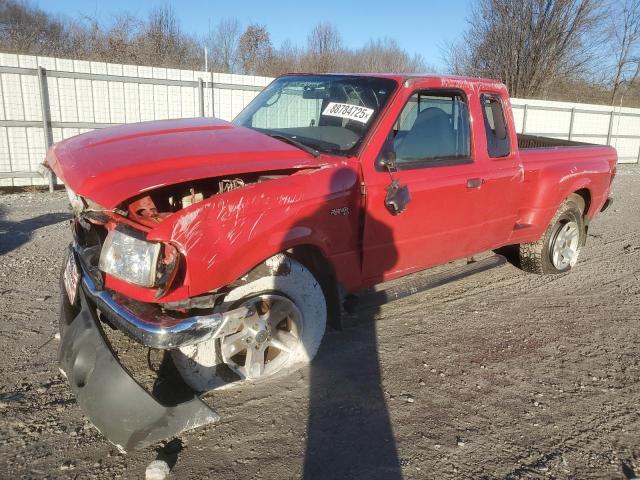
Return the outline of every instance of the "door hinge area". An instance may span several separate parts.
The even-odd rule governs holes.
[[[361,182],[360,185],[360,191],[361,195],[365,196],[367,194],[367,190],[365,182]]]

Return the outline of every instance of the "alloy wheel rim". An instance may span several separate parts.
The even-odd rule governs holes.
[[[241,305],[253,309],[256,313],[239,324],[235,330],[222,337],[220,341],[220,351],[224,363],[239,376],[243,379],[257,379],[275,374],[284,367],[291,356],[295,354],[301,342],[302,334],[302,315],[300,311],[290,299],[284,296],[276,294],[263,294],[247,300]]]
[[[579,250],[579,244],[580,236],[578,224],[574,221],[569,221],[560,228],[554,240],[551,255],[552,262],[555,268],[559,270],[563,270],[570,266],[574,266],[577,261]]]

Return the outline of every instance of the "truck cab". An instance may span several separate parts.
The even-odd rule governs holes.
[[[524,181],[524,169],[519,155],[509,99],[505,88],[497,82],[442,78],[412,78],[404,81],[402,89],[379,127],[379,132],[361,160],[367,191],[366,210],[373,226],[365,226],[364,241],[364,274],[366,278],[381,278],[385,280],[486,250],[507,242],[516,223],[520,206],[521,185]],[[408,187],[412,199],[406,210],[390,219],[384,200],[389,182],[389,171],[381,166],[380,157],[395,156],[396,178]],[[393,268],[384,272],[377,271],[377,259],[386,254],[391,246],[380,241],[374,225],[393,223],[395,248],[398,257]]]

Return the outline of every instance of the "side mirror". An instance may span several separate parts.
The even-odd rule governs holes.
[[[383,147],[379,156],[376,161],[376,167],[381,170],[384,169],[388,171],[391,181],[391,183],[386,187],[385,206],[392,215],[398,215],[404,211],[407,205],[411,200],[410,192],[406,185],[401,185],[398,180],[394,178],[394,174],[397,170],[396,154],[393,145],[393,141],[390,135]]]
[[[397,171],[396,154],[393,145],[393,141],[389,138],[385,143],[376,161],[376,165],[378,169],[386,169],[390,173],[398,172]]]
[[[396,154],[393,150],[389,150],[380,160],[381,165],[385,168],[391,173],[397,172]]]
[[[410,191],[406,185],[401,185],[397,179],[394,179],[386,188],[385,206],[393,216],[401,213],[405,210],[407,205],[411,200]]]

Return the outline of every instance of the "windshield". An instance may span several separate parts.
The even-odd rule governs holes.
[[[353,154],[385,106],[397,85],[392,79],[339,75],[289,75],[278,78],[260,93],[232,122],[237,125],[245,126],[282,140],[290,139],[301,145],[320,152],[347,155]]]

